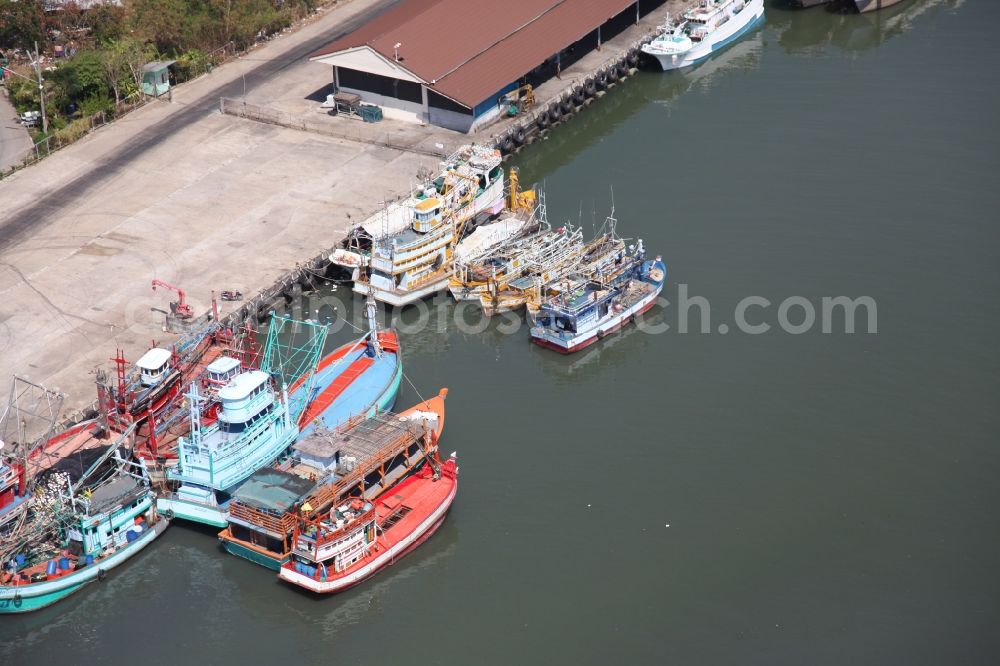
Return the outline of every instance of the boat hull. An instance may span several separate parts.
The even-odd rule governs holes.
[[[280,557],[257,550],[247,546],[242,543],[225,538],[222,542],[222,546],[225,551],[230,554],[242,558],[276,572],[280,571],[281,567],[290,559],[290,555]]]
[[[400,307],[414,303],[449,288],[450,276],[446,275],[441,278],[415,289],[403,291],[398,290],[392,291],[373,286],[372,289],[374,297],[381,302],[394,307]],[[370,286],[366,283],[356,282],[352,291],[360,295],[368,295]]]
[[[157,511],[162,514],[168,516],[172,519],[181,519],[222,528],[228,526],[228,511],[224,505],[212,505],[178,498],[174,496],[157,498]]]
[[[663,71],[675,70],[695,65],[728,46],[762,24],[764,20],[764,7],[763,0],[750,0],[743,11],[739,15],[740,19],[745,11],[748,17],[742,24],[732,20],[712,33],[710,40],[699,43],[685,53],[673,55],[660,53],[647,49],[648,45],[643,47],[643,52],[654,59]]]
[[[161,534],[168,525],[168,521],[163,519],[144,532],[133,542],[112,556],[54,580],[22,585],[0,587],[0,614],[24,613],[47,607],[69,596],[87,584],[103,577],[106,572],[120,565],[141,551]]]

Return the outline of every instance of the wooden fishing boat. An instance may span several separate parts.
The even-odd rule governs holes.
[[[327,512],[298,519],[293,538],[293,558],[281,566],[279,576],[282,580],[317,593],[325,594],[339,592],[359,583],[398,561],[433,535],[444,521],[457,493],[458,468],[455,453],[443,465],[434,453],[430,463],[383,494],[373,502],[358,496],[337,504]]]
[[[219,534],[224,550],[276,571],[290,559],[294,529],[301,511],[314,512],[324,511],[355,496],[371,501],[418,468],[436,448],[436,443],[444,427],[446,388],[437,396],[400,413],[382,413],[370,419],[356,419],[336,430],[317,429],[294,443],[291,456],[272,467],[258,471],[235,494],[229,506],[229,525]]]

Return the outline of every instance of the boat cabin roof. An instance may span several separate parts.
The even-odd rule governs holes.
[[[161,348],[151,348],[136,362],[136,366],[143,370],[158,370],[164,366],[170,359],[172,354],[169,350]]]
[[[555,296],[543,305],[544,309],[556,313],[574,316],[582,310],[595,305],[613,294],[613,290],[602,289],[591,283],[582,289]]]
[[[240,503],[258,508],[282,513],[286,511],[297,501],[311,490],[314,484],[300,476],[272,468],[265,468],[257,471],[248,478],[234,495],[234,500]]]
[[[221,356],[210,364],[206,368],[209,373],[216,374],[224,374],[239,366],[240,362],[236,359],[228,356]]]
[[[103,512],[124,501],[138,488],[139,484],[137,480],[131,476],[123,474],[95,489],[89,499],[91,514]]]
[[[292,446],[293,450],[313,457],[322,458],[333,457],[338,450],[341,457],[354,456],[360,461],[374,454],[397,439],[406,436],[415,439],[423,433],[423,419],[412,419],[392,413],[385,413],[378,417],[363,421],[347,429],[334,430],[318,428]]]
[[[269,375],[265,372],[258,370],[253,370],[238,374],[227,384],[219,390],[218,394],[220,399],[225,400],[238,400],[246,397],[260,386],[268,381]]]
[[[419,201],[415,206],[415,210],[422,212],[426,212],[435,208],[441,204],[441,200],[435,196],[430,197]]]

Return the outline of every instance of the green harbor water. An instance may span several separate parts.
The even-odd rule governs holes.
[[[668,305],[650,311],[646,323],[671,327],[659,335],[632,328],[579,355],[564,357],[529,345],[526,329],[507,336],[494,321],[481,332],[459,330],[451,305],[429,327],[403,333],[406,374],[424,396],[450,387],[443,451],[459,451],[459,498],[441,530],[416,552],[364,584],[336,597],[316,598],[280,583],[271,572],[220,552],[214,532],[177,525],[128,565],[49,610],[0,620],[0,661],[4,664],[588,664],[993,664],[1000,649],[1000,536],[996,514],[1000,491],[1000,300],[1000,79],[1000,4],[988,1],[911,0],[878,16],[839,16],[820,9],[792,12],[770,6],[764,28],[688,74],[641,73],[516,158],[524,182],[544,182],[550,220],[591,226],[614,207],[622,235],[642,238],[651,254],[662,254],[669,268]],[[843,315],[799,335],[781,331],[778,304],[792,296],[819,306],[824,296],[870,297],[877,305],[877,334],[860,315],[853,335],[844,333]],[[696,307],[688,333],[679,333],[679,284],[711,304],[710,330],[701,334]],[[746,319],[772,327],[757,336],[737,331],[735,308],[750,295],[773,304],[748,310]],[[416,403],[416,390],[405,384],[397,407]],[[354,335],[347,327],[333,335],[339,344]],[[802,322],[802,300],[787,319]]]

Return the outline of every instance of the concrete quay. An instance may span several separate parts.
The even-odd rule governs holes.
[[[368,216],[381,201],[409,188],[420,168],[436,167],[436,158],[236,119],[218,113],[218,98],[280,77],[320,80],[305,56],[390,2],[355,0],[339,5],[296,32],[276,40],[192,83],[176,88],[173,103],[152,103],[0,183],[0,378],[20,375],[66,394],[65,411],[79,409],[94,402],[94,368],[108,365],[117,345],[125,350],[126,358],[136,360],[154,340],[168,344],[172,338],[163,332],[164,317],[150,308],[166,309],[176,295],[150,289],[154,277],[184,288],[197,313],[208,309],[211,290],[236,289],[250,296],[271,285],[299,263],[334,245],[355,218]]]

